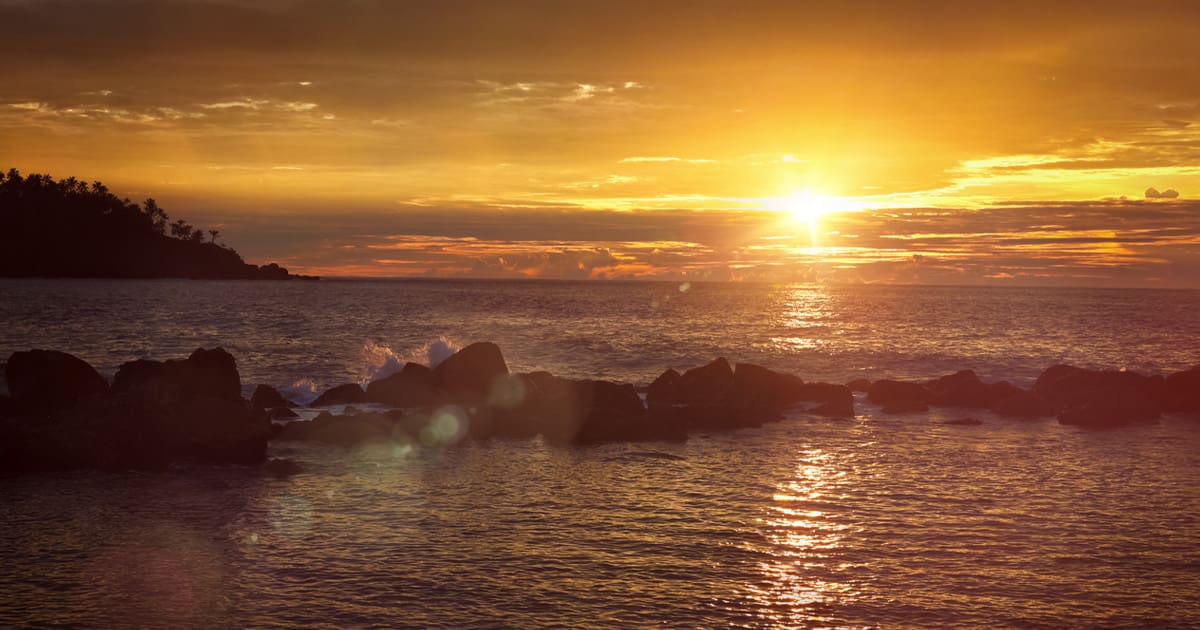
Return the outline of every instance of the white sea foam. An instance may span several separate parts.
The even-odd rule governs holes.
[[[461,345],[455,341],[446,337],[439,337],[420,346],[407,351],[398,352],[387,344],[374,341],[364,342],[362,348],[365,370],[360,381],[364,383],[384,378],[400,371],[406,363],[411,362],[422,364],[431,367],[435,367],[460,349]]]

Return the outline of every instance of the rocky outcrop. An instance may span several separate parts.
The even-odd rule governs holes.
[[[935,406],[942,406],[985,409],[991,408],[1001,401],[1016,394],[1022,390],[1006,382],[984,383],[973,370],[963,370],[925,383],[925,388],[929,391],[928,403]]]
[[[362,387],[357,384],[351,383],[336,386],[329,389],[324,392],[308,406],[313,407],[320,407],[336,405],[344,405],[366,402],[366,394]]]
[[[365,400],[367,401],[399,407],[418,407],[438,404],[444,397],[438,386],[438,381],[434,371],[423,365],[410,362],[405,364],[400,371],[385,378],[371,382],[367,386]]]
[[[494,383],[500,378],[508,375],[507,365],[498,345],[488,342],[479,342],[468,345],[440,363],[433,371],[439,387],[446,392],[449,400],[459,402],[480,402],[488,400]]]
[[[67,408],[87,398],[103,394],[108,390],[108,383],[92,366],[77,357],[63,352],[36,349],[12,354],[6,364],[5,375],[12,400],[9,406],[35,413],[47,412]]]
[[[927,411],[932,394],[927,387],[921,384],[886,379],[882,379],[872,383],[867,393],[868,401],[881,405],[883,413],[901,413],[921,411]]]
[[[262,409],[289,409],[297,406],[294,402],[286,398],[271,386],[260,384],[255,389],[251,397],[251,403],[255,408]]]
[[[270,429],[269,419],[240,397],[240,381],[233,356],[219,348],[212,350],[199,349],[187,359],[168,361],[136,361],[122,365],[109,391],[94,392],[87,397],[60,401],[49,416],[10,415],[0,425],[4,467],[16,471],[82,468],[120,469],[159,469],[173,461],[186,460],[213,463],[255,464],[264,460]]]
[[[1162,404],[1163,402],[1163,411],[1200,413],[1200,365],[1188,370],[1169,375],[1165,379]]]
[[[1083,426],[1089,428],[1110,428],[1154,420],[1161,415],[1167,382],[1161,377],[1150,377],[1130,371],[1096,371],[1065,365],[1056,365],[1043,372],[1035,382],[1034,390],[1058,410],[1058,418],[1061,423]]]

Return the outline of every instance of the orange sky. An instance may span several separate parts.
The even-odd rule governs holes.
[[[1,1],[0,167],[102,180],[122,195],[156,198],[171,214],[217,229],[251,262],[277,261],[296,271],[329,275],[442,275],[815,281],[1200,286],[1200,177],[1200,3],[1008,2],[989,8],[954,2],[659,2],[627,1],[249,2]]]

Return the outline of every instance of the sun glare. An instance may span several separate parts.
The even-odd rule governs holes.
[[[812,225],[823,215],[834,212],[848,211],[858,209],[853,203],[846,199],[834,196],[822,194],[807,190],[802,190],[781,198],[778,209],[788,213],[796,223]]]

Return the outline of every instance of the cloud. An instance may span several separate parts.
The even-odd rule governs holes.
[[[1148,187],[1145,192],[1145,198],[1150,199],[1175,199],[1180,196],[1178,191],[1174,189],[1167,189],[1161,192],[1157,189],[1153,187]]]

